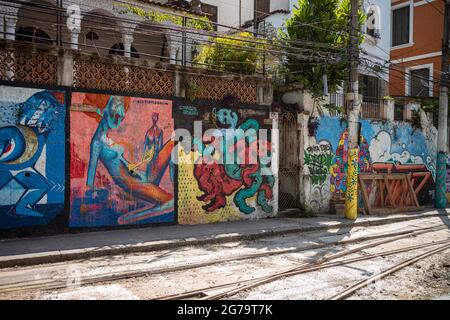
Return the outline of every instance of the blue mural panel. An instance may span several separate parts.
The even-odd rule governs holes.
[[[61,91],[53,91],[37,89],[0,86],[0,229],[12,229],[33,226],[40,226],[49,224],[57,215],[61,214],[64,208],[65,154],[65,93]]]
[[[412,182],[421,204],[431,204],[433,199],[434,182],[436,175],[436,159],[437,131],[435,127],[425,125],[421,128],[414,127],[409,122],[399,122],[377,121],[364,119],[360,121],[361,125],[358,156],[360,172],[392,172],[412,174]],[[312,156],[328,157],[318,173],[317,168],[306,161],[309,170],[311,174],[312,188],[312,195],[311,206],[316,209],[326,208],[330,199],[335,198],[342,198],[345,194],[347,187],[347,169],[348,137],[347,122],[337,117],[325,117],[318,119],[318,126],[311,146],[305,150],[305,159],[309,160]],[[370,195],[371,188],[367,188]]]

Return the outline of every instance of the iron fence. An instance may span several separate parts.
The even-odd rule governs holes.
[[[363,97],[361,108],[361,117],[367,119],[371,119],[378,120],[384,118],[384,110],[385,103],[384,99],[375,97]],[[340,109],[347,114],[348,110],[351,105],[351,101],[346,100],[345,95],[340,93],[330,93],[330,104],[332,107],[330,113],[332,115],[337,116],[339,113],[337,109]]]

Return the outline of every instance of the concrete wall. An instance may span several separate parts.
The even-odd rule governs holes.
[[[436,160],[437,130],[432,125],[426,115],[422,111],[421,116],[421,128],[415,128],[411,123],[405,122],[376,121],[362,120],[362,125],[360,142],[359,165],[361,172],[369,172],[386,164],[415,165],[415,170],[430,172],[432,178],[419,195],[419,200],[423,205],[431,202],[433,195]],[[325,211],[330,210],[330,201],[333,195],[338,196],[346,191],[347,157],[347,123],[339,118],[329,116],[317,119],[317,130],[313,136],[307,136],[304,148],[304,182],[305,202],[312,210]],[[309,119],[305,117],[306,124]]]
[[[151,97],[119,96],[102,93],[93,93],[0,86],[0,234],[20,229],[27,234],[37,231],[44,235],[49,228],[56,232],[64,232],[81,228],[85,229],[166,223],[195,224],[244,219],[255,219],[277,215],[278,186],[276,160],[272,161],[277,151],[277,136],[271,132],[277,120],[271,119],[267,106],[243,105],[235,101],[231,104],[225,101],[188,101],[181,99],[156,99]],[[208,134],[211,128],[222,134],[227,129],[238,129],[237,140],[223,138],[225,154],[246,160],[242,163],[221,163],[217,157],[220,150]],[[199,131],[194,131],[196,120],[203,126]],[[252,130],[256,130],[257,136],[249,136]],[[180,130],[181,132],[184,139],[178,139]]]

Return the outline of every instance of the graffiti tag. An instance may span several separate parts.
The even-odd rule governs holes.
[[[309,147],[305,152],[305,162],[310,172],[312,184],[315,185],[322,184],[326,181],[329,170],[333,162],[333,158],[332,149],[329,144],[321,144]]]

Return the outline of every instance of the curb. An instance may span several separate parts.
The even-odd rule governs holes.
[[[16,256],[6,256],[0,257],[0,268],[7,268],[19,266],[29,266],[50,263],[55,263],[73,260],[86,259],[105,256],[132,253],[140,253],[178,248],[192,246],[198,246],[210,244],[219,244],[240,241],[251,241],[260,239],[299,233],[306,233],[318,231],[325,231],[330,229],[356,227],[376,226],[405,221],[444,216],[450,216],[445,213],[433,213],[431,214],[394,217],[390,218],[382,219],[351,222],[338,222],[334,224],[323,226],[307,226],[282,229],[263,230],[256,232],[242,235],[230,234],[221,234],[196,238],[190,238],[147,242],[138,244],[118,245],[111,247],[97,247],[69,250],[18,255]]]

